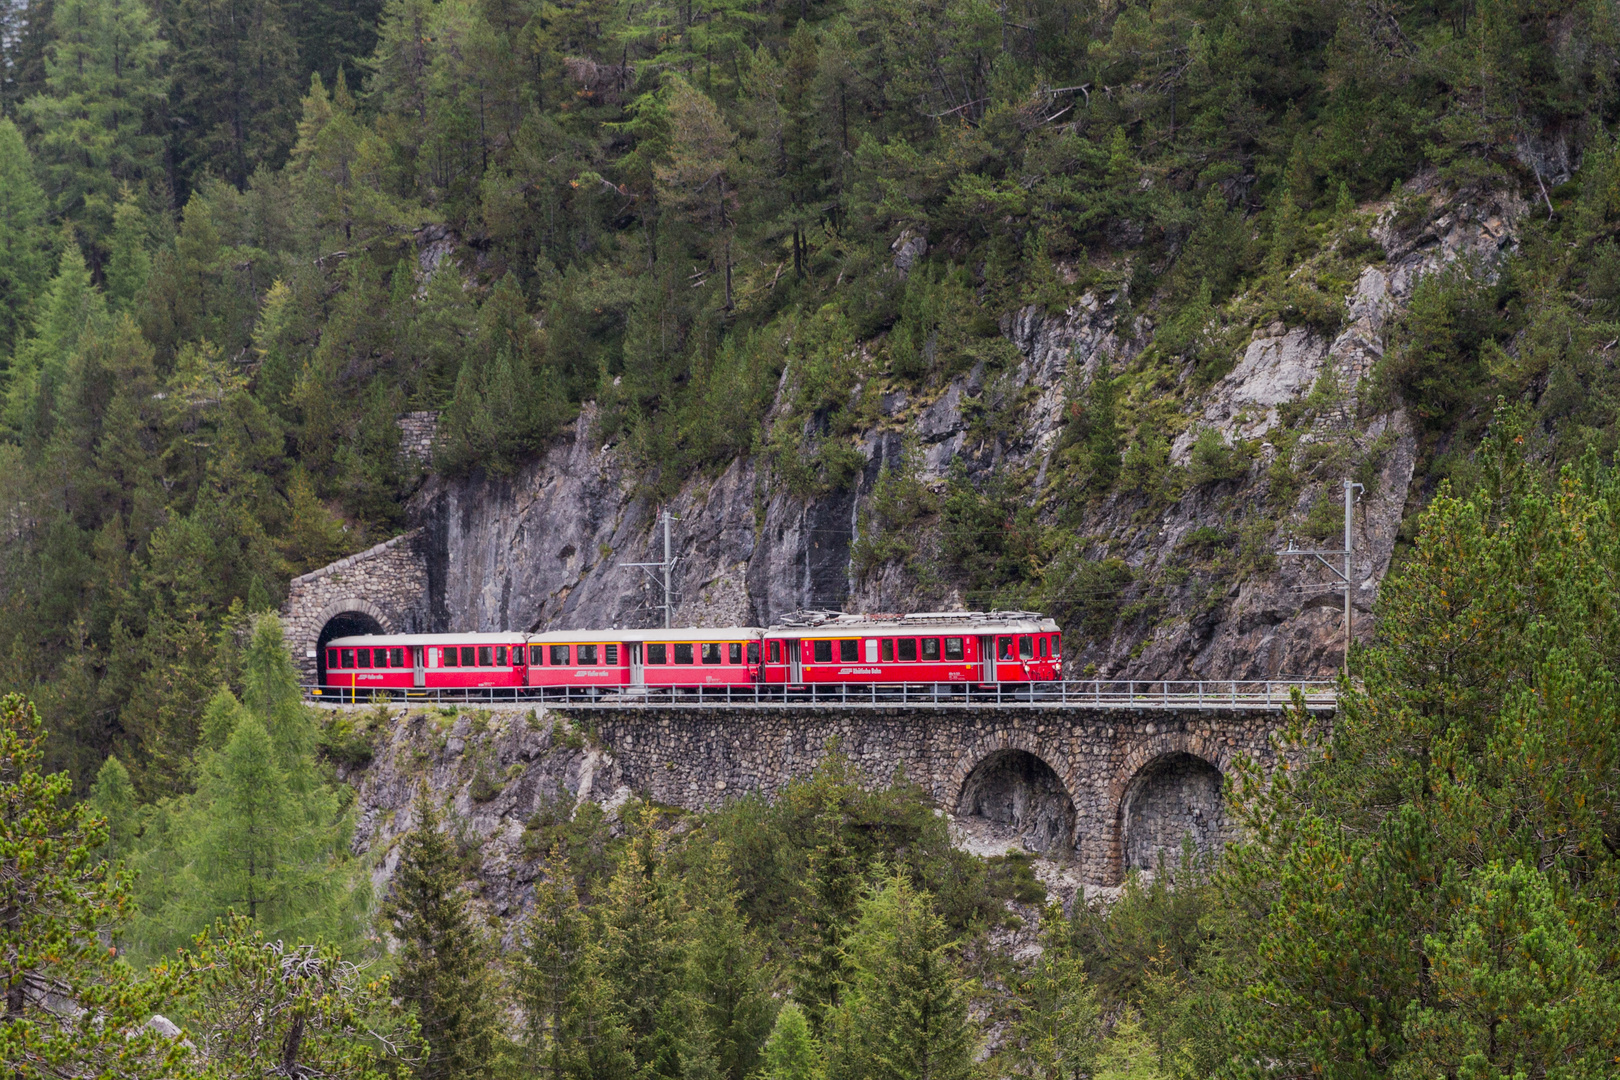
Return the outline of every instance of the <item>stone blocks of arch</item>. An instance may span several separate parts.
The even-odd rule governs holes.
[[[1275,761],[1270,735],[1283,726],[1283,714],[1199,712],[1190,713],[996,710],[980,709],[758,711],[742,710],[629,710],[592,713],[586,718],[613,752],[631,789],[657,800],[697,811],[747,791],[773,792],[795,778],[811,774],[834,741],[871,783],[888,782],[899,769],[930,792],[938,805],[955,813],[974,769],[1002,751],[1027,752],[1054,772],[1075,808],[1076,856],[1087,884],[1116,885],[1125,874],[1126,810],[1133,784],[1170,759],[1186,755],[1225,775],[1241,754],[1265,766]]]
[[[313,681],[316,676],[316,661],[313,655],[325,626],[335,617],[344,614],[365,614],[386,633],[419,632],[429,628],[429,578],[424,535],[419,528],[292,580],[282,611],[287,639],[304,680]]]

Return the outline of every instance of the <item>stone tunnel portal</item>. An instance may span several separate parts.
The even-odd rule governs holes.
[[[330,617],[323,625],[317,638],[315,658],[318,682],[325,683],[327,672],[325,646],[331,640],[347,636],[384,633],[385,629],[378,619],[365,612],[357,610],[344,610]]]
[[[1125,870],[1157,871],[1161,854],[1168,868],[1179,864],[1184,839],[1189,837],[1200,855],[1219,850],[1226,837],[1227,826],[1222,795],[1222,777],[1218,770],[1204,759],[1182,751],[1163,755],[1144,766],[1131,781],[1121,807]]]
[[[957,814],[979,817],[1016,832],[1025,849],[1035,852],[1072,857],[1078,845],[1075,804],[1055,771],[1038,756],[1022,750],[1008,749],[995,751],[981,760],[964,781]]]

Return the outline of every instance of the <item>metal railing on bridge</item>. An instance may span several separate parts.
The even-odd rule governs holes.
[[[1033,709],[1278,710],[1292,703],[1296,690],[1310,711],[1331,711],[1336,705],[1336,683],[1325,680],[1282,679],[1201,681],[1153,680],[1088,680],[980,685],[924,684],[737,685],[678,687],[588,687],[360,688],[305,686],[306,697],[318,704],[341,704],[395,701],[409,703],[525,703],[577,709],[673,709],[716,708],[776,709],[930,707],[947,708],[1007,707]]]

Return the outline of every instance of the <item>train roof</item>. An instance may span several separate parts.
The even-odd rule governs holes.
[[[529,636],[529,640],[538,644],[579,641],[622,642],[683,642],[745,640],[759,637],[765,632],[761,627],[687,627],[636,629],[593,629],[549,632]]]
[[[784,617],[781,623],[770,630],[771,635],[786,637],[884,633],[921,634],[955,631],[963,634],[1054,633],[1060,630],[1056,622],[1036,612],[1014,611],[969,611],[896,614],[855,614],[839,612],[816,611],[795,613]]]
[[[482,644],[501,645],[521,644],[527,636],[519,632],[471,632],[467,633],[361,635],[330,639],[325,647],[441,645],[478,645]]]

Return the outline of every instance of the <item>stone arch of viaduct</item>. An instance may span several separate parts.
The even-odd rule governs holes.
[[[650,709],[593,710],[576,715],[612,750],[625,783],[654,800],[691,809],[709,808],[746,791],[771,792],[811,772],[835,745],[875,784],[902,774],[928,791],[940,807],[956,812],[975,769],[1008,751],[1031,756],[1053,772],[1073,806],[1073,855],[1087,884],[1116,885],[1125,874],[1131,830],[1151,831],[1173,849],[1184,826],[1211,842],[1232,834],[1219,819],[1218,782],[1245,755],[1263,766],[1276,762],[1270,735],[1281,726],[1282,714],[1240,711],[1038,711],[988,708],[816,711]]]

